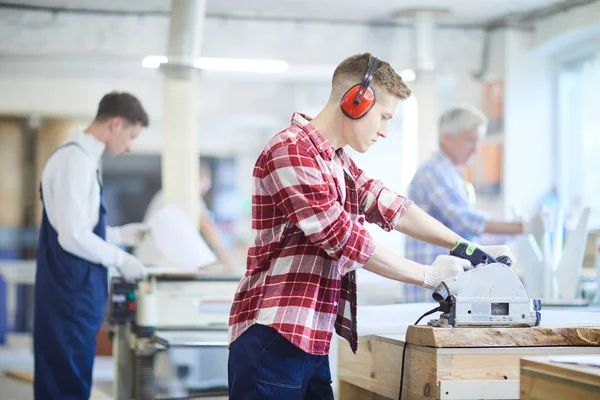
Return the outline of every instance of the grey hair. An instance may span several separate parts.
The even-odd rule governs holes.
[[[488,119],[482,111],[470,105],[461,105],[449,109],[442,113],[439,119],[439,131],[440,137],[442,133],[452,135],[456,135],[465,130],[473,128],[475,126],[480,126],[481,128],[480,133],[484,134],[487,128],[488,123]]]

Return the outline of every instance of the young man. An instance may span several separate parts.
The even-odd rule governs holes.
[[[330,101],[314,119],[297,113],[293,115],[290,127],[276,135],[269,141],[258,159],[254,170],[253,227],[256,233],[254,245],[249,249],[246,273],[237,290],[230,313],[229,399],[333,399],[328,354],[334,329],[349,342],[354,352],[357,348],[356,315],[356,269],[363,268],[391,279],[432,288],[445,279],[462,272],[468,265],[468,261],[445,255],[440,256],[430,265],[423,265],[404,259],[374,243],[364,225],[365,219],[387,231],[394,229],[419,239],[450,249],[460,237],[422,211],[409,200],[387,189],[382,182],[368,178],[342,149],[347,145],[363,153],[378,140],[386,137],[388,121],[393,117],[399,100],[409,97],[410,91],[390,65],[366,53],[347,58],[334,71]]]
[[[108,291],[107,267],[115,265],[125,279],[134,280],[142,277],[145,268],[136,258],[120,249],[117,244],[135,246],[140,240],[148,228],[141,224],[130,224],[117,228],[106,227],[106,211],[102,197],[102,188],[98,172],[99,162],[103,152],[114,157],[130,151],[131,143],[148,124],[148,117],[137,98],[127,93],[112,92],[104,96],[100,102],[95,120],[86,130],[75,132],[71,141],[58,148],[48,160],[43,173],[40,191],[43,205],[43,217],[38,240],[35,298],[34,330],[33,334],[35,367],[34,378],[34,398],[39,399],[88,399],[90,394],[93,363],[96,350],[96,336],[103,320]]]
[[[464,105],[448,109],[439,117],[440,151],[432,155],[416,172],[409,186],[408,195],[413,202],[430,215],[469,241],[477,242],[483,233],[514,235],[526,233],[539,234],[543,233],[543,224],[539,216],[526,222],[514,222],[495,219],[490,219],[488,215],[474,206],[471,202],[463,174],[459,168],[468,164],[477,150],[479,140],[483,137],[487,128],[487,118],[481,111],[471,106]],[[406,239],[406,257],[423,264],[429,264],[438,256],[447,252],[445,248],[410,238]],[[414,301],[425,301],[431,298],[431,291],[415,287],[406,287],[407,297]]]

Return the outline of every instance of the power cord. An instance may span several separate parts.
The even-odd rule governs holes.
[[[403,348],[402,357],[402,362],[400,378],[400,384],[398,400],[402,400],[403,382],[404,378],[405,360],[407,342],[405,337]],[[413,324],[417,326],[419,322],[425,317],[439,311],[443,311],[443,306],[439,306],[429,311],[428,311],[418,318],[418,320]]]

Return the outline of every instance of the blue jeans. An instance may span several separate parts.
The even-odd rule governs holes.
[[[331,378],[328,355],[312,355],[301,350],[282,336],[273,328],[259,324],[255,324],[249,328],[237,339],[230,346],[228,366],[229,400],[253,400],[271,399],[294,400],[334,400],[333,393],[331,386]]]

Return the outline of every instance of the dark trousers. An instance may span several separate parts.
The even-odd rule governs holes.
[[[278,333],[275,329],[256,323],[231,344],[228,364],[229,400],[260,400],[264,399],[307,400],[334,400],[333,393],[331,386],[331,378],[328,355],[312,355],[301,350]]]

